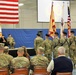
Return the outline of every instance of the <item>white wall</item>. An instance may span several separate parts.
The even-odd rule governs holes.
[[[37,4],[34,10],[33,8],[31,9],[27,9],[20,7],[19,10],[19,24],[17,25],[2,25],[2,28],[18,28],[22,29],[20,28],[27,29],[47,29],[49,27],[49,23],[38,23],[37,20]],[[71,15],[72,23],[72,28],[74,28],[75,30],[76,26],[76,1],[71,1],[70,6]],[[56,27],[59,28],[60,28],[60,23],[56,23]],[[64,27],[67,28],[67,26]],[[35,0],[35,1],[36,1],[37,0]],[[36,5],[36,2],[35,3]]]

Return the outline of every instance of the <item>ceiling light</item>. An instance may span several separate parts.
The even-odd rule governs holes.
[[[23,3],[19,3],[19,6],[23,6],[24,4]]]

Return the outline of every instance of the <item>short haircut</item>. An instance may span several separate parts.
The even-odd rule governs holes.
[[[10,48],[7,46],[5,46],[4,49],[4,53],[8,53],[10,51],[8,49]]]
[[[37,51],[39,50],[40,52],[44,52],[44,48],[43,47],[39,47],[38,46]]]
[[[18,52],[24,52],[24,48],[20,47],[19,49],[18,47]]]
[[[61,54],[65,54],[65,48],[62,46],[58,48],[58,52]]]

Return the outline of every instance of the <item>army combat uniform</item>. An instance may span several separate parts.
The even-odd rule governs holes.
[[[15,42],[14,38],[11,36],[10,38],[10,35],[7,39],[8,45],[9,43],[10,48],[14,48]]]
[[[47,67],[49,62],[47,58],[45,56],[39,55],[34,56],[33,59],[32,57],[30,61],[32,65],[37,66],[42,66]]]
[[[70,50],[70,56],[74,64],[76,64],[76,36],[72,36],[69,38],[69,42],[70,46],[69,44]]]
[[[57,37],[53,39],[52,44],[52,49],[54,54],[53,55],[55,59],[58,55],[56,54],[58,54],[57,51],[57,50],[59,46],[59,38]]]
[[[23,67],[29,68],[30,64],[28,59],[27,58],[22,56],[23,57],[17,57],[12,60],[12,67],[15,68],[25,68]]]
[[[52,56],[52,51],[51,44],[52,46],[52,41],[48,39],[45,39],[43,42],[42,46],[44,49],[44,53],[46,57],[50,60],[51,60]]]
[[[42,46],[43,38],[39,37],[37,37],[36,39],[35,37],[34,44],[35,52],[37,49],[37,48]]]

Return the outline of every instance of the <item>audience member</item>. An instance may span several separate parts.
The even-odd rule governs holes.
[[[7,58],[3,52],[4,52],[4,44],[2,43],[0,43],[0,68],[8,68],[9,62]]]
[[[30,60],[30,55],[29,55],[25,46],[22,46],[22,47],[24,50],[24,56]]]
[[[44,49],[42,47],[38,47],[37,51],[37,55],[31,58],[30,63],[31,61],[31,67],[30,67],[33,72],[35,66],[47,67],[49,62],[48,57],[47,59],[44,55],[43,57]]]
[[[65,48],[62,46],[58,48],[58,58],[51,60],[51,61],[47,68],[48,73],[51,73],[51,75],[56,75],[57,72],[72,72],[73,71],[73,67],[72,62],[70,59],[65,56]]]
[[[4,48],[4,53],[7,57],[8,60],[11,66],[11,61],[13,58],[13,56],[9,55],[9,48],[10,47],[6,46]]]
[[[7,42],[8,42],[10,48],[14,48],[15,44],[15,41],[11,34],[9,34],[7,38]]]
[[[29,68],[30,64],[29,60],[25,57],[23,56],[24,54],[24,49],[21,47],[20,47],[17,52],[18,56],[12,60],[12,67],[15,68],[25,68],[23,67]]]

